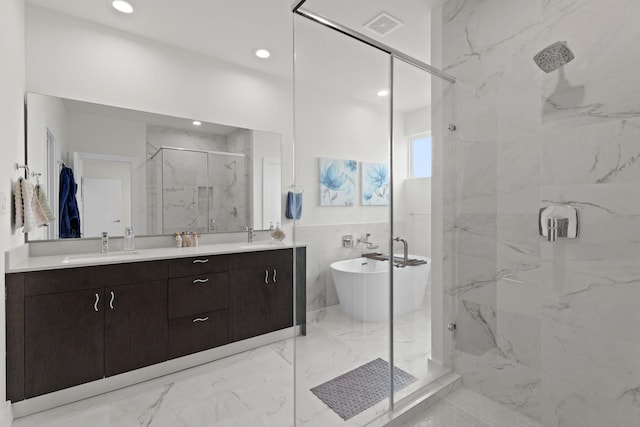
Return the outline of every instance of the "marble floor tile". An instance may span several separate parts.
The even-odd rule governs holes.
[[[385,323],[365,323],[353,321],[340,310],[339,305],[308,313],[307,335],[278,342],[189,369],[15,420],[12,427],[77,427],[90,425],[98,427],[130,427],[273,426],[293,426],[295,399],[297,426],[323,426],[339,425],[362,426],[389,410],[389,400],[383,401],[346,423],[311,392],[311,388],[353,369],[378,357],[389,360],[389,326]],[[427,307],[394,319],[395,365],[419,379],[396,395],[399,399],[443,374],[445,370],[437,364],[430,361],[430,319]]]

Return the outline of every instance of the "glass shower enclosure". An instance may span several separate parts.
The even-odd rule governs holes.
[[[199,233],[239,231],[250,224],[250,180],[248,168],[248,158],[246,154],[191,149],[163,146],[150,157],[148,172],[148,221],[154,234],[170,234],[191,231]]]
[[[295,185],[305,189],[305,205],[301,219],[294,221],[294,243],[307,246],[306,334],[295,337],[295,425],[304,425],[363,425],[371,422],[408,397],[450,372],[452,351],[450,335],[443,332],[451,315],[451,296],[444,284],[451,283],[452,203],[431,203],[431,199],[452,201],[453,178],[446,175],[452,171],[452,132],[448,129],[453,120],[453,78],[430,65],[361,34],[323,14],[325,2],[303,1],[294,6],[294,37]],[[412,161],[433,163],[433,173],[430,177],[415,178],[409,168],[413,139],[429,133],[433,146],[421,152],[430,154]]]

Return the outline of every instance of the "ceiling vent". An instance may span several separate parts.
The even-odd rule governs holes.
[[[401,26],[402,22],[385,12],[381,12],[381,13],[364,25],[364,27],[380,36],[385,36],[387,35]]]

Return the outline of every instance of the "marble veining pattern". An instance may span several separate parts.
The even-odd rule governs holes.
[[[152,186],[148,200],[150,216],[149,222],[152,226],[155,233],[167,234],[184,231],[211,232],[238,231],[249,224],[250,210],[249,192],[250,173],[249,169],[250,141],[250,130],[238,129],[227,135],[218,135],[153,126],[147,126],[147,153],[149,158],[162,146],[241,154],[245,156],[232,156],[165,149],[150,162],[147,169],[148,181]]]
[[[596,1],[582,0],[448,0],[442,8],[442,67],[458,79],[456,86],[456,135],[453,152],[447,152],[456,176],[453,197],[455,212],[453,271],[454,282],[448,294],[456,299],[458,329],[455,338],[455,366],[466,386],[537,419],[548,427],[605,426],[625,427],[639,423],[637,355],[640,294],[638,263],[640,236],[640,204],[637,189],[640,182],[640,85],[637,74],[640,28],[634,24],[640,4],[631,0]],[[555,203],[573,205],[579,209],[581,232],[577,241],[549,243],[538,237],[537,209]],[[577,58],[560,69],[546,75],[531,60],[538,51],[560,39],[567,42]]]

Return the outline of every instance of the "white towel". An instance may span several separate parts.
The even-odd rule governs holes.
[[[48,224],[47,218],[40,203],[36,190],[32,184],[26,180],[23,179],[21,183],[22,194],[24,229],[23,231],[26,233],[30,232],[43,225]]]
[[[14,190],[15,210],[15,219],[16,229],[22,228],[24,224],[23,197],[22,192],[22,182],[23,178],[18,178],[15,184]]]
[[[55,218],[50,208],[47,200],[46,195],[41,185],[36,185],[36,194],[42,211],[46,219],[47,224],[51,223]]]

